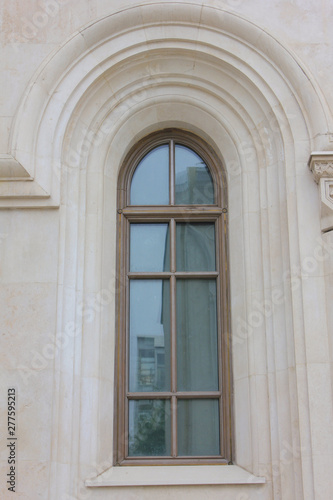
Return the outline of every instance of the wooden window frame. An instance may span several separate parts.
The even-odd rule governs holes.
[[[118,218],[117,236],[118,248],[117,266],[116,337],[116,377],[114,435],[114,465],[122,465],[231,464],[233,459],[231,360],[229,297],[228,272],[227,213],[226,185],[223,168],[221,162],[212,149],[206,142],[191,133],[176,129],[168,129],[148,136],[135,145],[126,157],[119,175],[117,208]],[[127,392],[128,366],[128,350],[127,345],[129,333],[128,328],[129,279],[159,279],[166,278],[170,279],[171,323],[171,387],[169,392],[147,392],[131,393]],[[208,392],[176,392],[176,343],[175,290],[177,278],[216,278],[217,290],[218,357],[219,371],[219,391]],[[184,399],[197,398],[219,398],[220,422],[220,456],[179,457],[175,456],[176,448],[177,417],[174,404],[177,397]],[[128,419],[128,397],[132,399],[171,399],[171,426],[172,430],[171,457],[127,457]],[[208,205],[175,205],[172,186],[174,181],[174,147],[176,143],[188,147],[200,156],[208,167],[213,180],[214,187],[215,203]],[[155,222],[168,223],[171,232],[170,245],[170,272],[129,272],[129,229],[132,222],[140,223]],[[139,163],[147,153],[156,147],[170,143],[170,163],[169,173],[170,205],[146,206],[130,205],[129,201],[131,181],[135,170]],[[216,272],[177,272],[175,267],[176,261],[175,245],[176,237],[176,222],[214,222],[216,239]]]

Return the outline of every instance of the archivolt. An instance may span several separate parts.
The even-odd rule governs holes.
[[[277,142],[288,144],[307,144],[306,155],[312,149],[325,149],[330,119],[326,105],[314,81],[290,52],[271,36],[253,24],[232,13],[209,5],[202,6],[180,2],[160,2],[131,7],[94,22],[73,36],[48,59],[32,81],[23,99],[15,120],[12,133],[12,155],[53,199],[55,204],[59,202],[59,171],[73,162],[84,164],[90,149],[105,137],[105,145],[110,145],[126,121],[135,116],[144,105],[153,114],[158,108],[160,115],[155,117],[157,123],[176,121],[175,115],[162,110],[161,102],[191,104],[194,115],[196,109],[202,111],[213,120],[217,120],[240,152],[248,151],[246,162],[261,149],[260,161],[277,161],[278,155],[269,158],[268,147]],[[141,126],[141,132],[133,130],[132,144],[146,129]],[[182,121],[195,128],[196,123],[187,116]],[[150,122],[145,126],[151,129],[154,118]],[[296,160],[291,151],[291,160]]]

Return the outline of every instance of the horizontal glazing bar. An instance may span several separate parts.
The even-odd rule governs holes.
[[[127,392],[127,399],[169,399],[173,396],[184,399],[191,398],[218,398],[222,395],[220,391],[206,391],[208,392],[200,391],[194,391],[170,392],[164,391],[166,392]]]
[[[138,278],[142,279],[149,278],[167,278],[174,274],[178,278],[201,278],[199,277],[206,278],[213,278],[218,277],[219,273],[217,272],[177,272],[173,273],[169,272],[129,272],[128,277],[133,279]]]
[[[136,217],[142,215],[147,221],[147,217],[153,218],[160,216],[169,216],[178,218],[179,220],[183,220],[186,216],[195,217],[216,217],[221,214],[223,209],[216,206],[206,205],[200,205],[200,207],[180,206],[173,206],[167,205],[163,206],[132,206],[124,208],[121,211],[125,216],[130,217],[134,216]]]

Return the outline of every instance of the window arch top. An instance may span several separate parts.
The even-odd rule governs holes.
[[[171,140],[166,143],[153,147],[139,161],[135,169],[131,180],[129,204],[134,205],[214,205],[216,198],[213,179],[209,168],[203,158],[191,148],[177,141]]]

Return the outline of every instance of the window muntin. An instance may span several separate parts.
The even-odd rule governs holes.
[[[144,147],[131,157],[128,166],[129,175],[120,213],[122,221],[123,263],[126,269],[122,297],[123,320],[120,333],[125,368],[120,381],[120,390],[117,464],[149,463],[226,463],[230,458],[230,390],[228,350],[222,336],[227,321],[221,312],[225,305],[226,293],[221,287],[225,281],[223,261],[224,256],[222,223],[226,222],[221,209],[221,193],[210,168],[211,164],[202,148],[198,148],[200,156],[186,140],[184,145],[178,138],[162,139],[151,147]],[[141,170],[147,158],[152,158],[155,150],[163,157],[161,162],[155,161],[155,169],[165,169],[167,152],[169,202],[150,204],[150,186],[147,195],[139,195],[134,191],[145,188],[144,174],[138,184],[137,168]],[[177,172],[183,172],[188,185],[179,198]],[[182,157],[186,159],[186,168],[180,169],[176,164]]]

